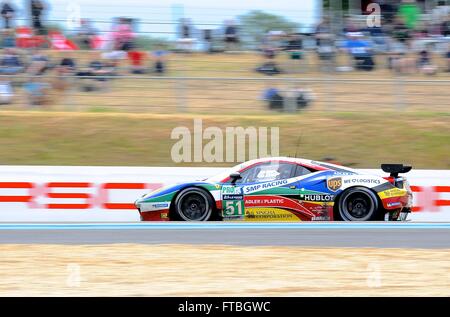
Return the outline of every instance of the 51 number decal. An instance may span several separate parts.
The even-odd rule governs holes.
[[[244,214],[244,201],[242,200],[231,200],[229,201],[224,201],[224,216],[243,216]]]

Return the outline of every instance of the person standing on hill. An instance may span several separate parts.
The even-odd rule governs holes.
[[[403,0],[399,7],[398,12],[399,15],[403,20],[406,26],[410,29],[415,29],[420,20],[421,15],[421,11],[417,4],[415,0]]]
[[[15,11],[13,7],[8,1],[4,1],[1,6],[1,15],[4,20],[4,28],[7,29],[11,28],[11,20],[13,19]]]
[[[41,33],[43,28],[42,23],[42,14],[45,8],[43,2],[39,0],[31,0],[30,4],[32,23],[32,27],[40,33]]]

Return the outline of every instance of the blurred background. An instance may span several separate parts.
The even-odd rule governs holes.
[[[280,154],[320,159],[327,158],[359,167],[373,167],[386,160],[408,161],[421,168],[450,168],[450,119],[450,4],[448,0],[378,0],[307,0],[295,2],[284,0],[275,2],[234,0],[216,4],[202,0],[168,1],[107,1],[18,0],[1,2],[0,111],[0,164],[107,165],[175,165],[170,160],[170,131],[179,125],[192,126],[192,117],[205,118],[204,126],[280,126]]]

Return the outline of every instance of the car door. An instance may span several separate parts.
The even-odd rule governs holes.
[[[228,183],[223,185],[222,190],[222,196],[223,218],[237,218],[250,220],[271,221],[279,221],[292,218],[290,213],[286,213],[283,207],[284,198],[281,196],[289,191],[289,185],[288,180],[295,176],[297,164],[290,162],[269,161],[257,164],[241,171],[241,179],[234,184]],[[295,190],[290,193],[299,193]]]

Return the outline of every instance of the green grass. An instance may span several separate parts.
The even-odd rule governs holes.
[[[193,118],[203,118],[203,128],[214,126],[221,128],[241,126],[268,127],[280,127],[280,155],[293,155],[297,151],[298,156],[318,160],[328,157],[333,157],[344,164],[351,164],[356,167],[376,167],[383,162],[401,162],[410,163],[416,168],[427,168],[446,169],[450,168],[450,120],[448,115],[442,115],[430,112],[421,114],[409,113],[395,115],[391,112],[385,113],[339,113],[314,112],[292,115],[216,116],[185,114],[174,115],[109,113],[98,111],[88,113],[39,111],[35,112],[24,112],[6,111],[0,112],[0,164],[15,165],[25,164],[36,165],[109,165],[141,166],[223,166],[231,163],[206,163],[175,164],[170,157],[171,148],[176,141],[169,138],[172,129],[179,126],[193,127]],[[300,144],[297,150],[297,144],[301,134]]]

